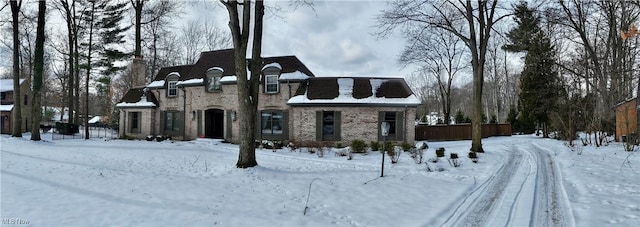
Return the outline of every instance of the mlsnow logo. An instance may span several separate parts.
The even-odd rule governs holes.
[[[30,224],[30,221],[25,219],[19,218],[2,218],[2,225],[26,225]]]

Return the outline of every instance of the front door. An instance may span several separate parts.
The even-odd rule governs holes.
[[[207,138],[224,139],[224,111],[220,109],[210,109],[205,111],[205,137]]]

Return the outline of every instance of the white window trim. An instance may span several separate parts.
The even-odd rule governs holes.
[[[265,75],[265,85],[264,83],[265,89],[265,93],[274,94],[279,92],[279,86],[278,75],[276,74],[268,74],[270,75]],[[276,90],[274,91],[269,91],[268,88],[269,86],[267,85],[272,85],[275,84],[276,86]],[[275,77],[275,83],[269,83],[269,78],[271,77]]]
[[[178,91],[177,84],[178,81],[169,81],[167,87],[167,96],[170,97],[176,97],[178,95]],[[172,92],[170,91],[174,90],[175,92],[175,94],[171,94]]]

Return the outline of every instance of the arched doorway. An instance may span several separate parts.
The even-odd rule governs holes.
[[[207,138],[224,139],[224,111],[220,109],[209,109],[205,111],[205,137]]]

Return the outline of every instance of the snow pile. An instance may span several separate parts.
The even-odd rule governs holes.
[[[165,81],[164,80],[160,80],[158,81],[154,81],[150,83],[145,87],[149,88],[163,88],[165,83]]]
[[[176,83],[176,86],[181,86],[198,85],[202,85],[204,80],[203,78],[197,78],[195,79],[191,79],[183,81],[180,81]]]

